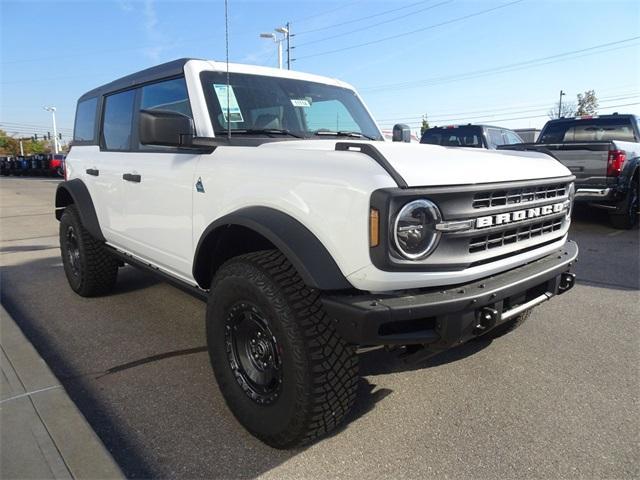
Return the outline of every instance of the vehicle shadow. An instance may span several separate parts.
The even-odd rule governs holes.
[[[364,376],[374,376],[432,368],[462,360],[477,353],[486,348],[493,342],[487,339],[478,338],[451,349],[437,353],[429,357],[411,356],[404,357],[395,352],[380,348],[368,350],[359,354],[360,364],[360,374]]]
[[[267,446],[247,433],[229,411],[216,385],[206,350],[203,324],[204,303],[134,268],[123,269],[116,293],[105,298],[85,299],[70,292],[58,256],[47,257],[3,266],[0,273],[2,279],[1,302],[49,366],[128,478],[229,478],[252,479],[290,459],[306,449],[278,450]],[[345,423],[351,423],[371,410],[392,392],[360,378],[356,402]]]

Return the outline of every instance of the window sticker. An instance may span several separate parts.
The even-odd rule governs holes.
[[[224,84],[213,84],[214,89],[219,102],[224,118],[225,122],[228,121],[232,123],[244,122],[244,120],[238,103],[232,86]],[[229,119],[227,118],[227,114],[229,115]]]
[[[310,108],[311,106],[310,102],[306,99],[291,99],[291,102],[294,107],[297,107]]]

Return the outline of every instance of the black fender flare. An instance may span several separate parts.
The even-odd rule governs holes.
[[[73,180],[61,182],[56,189],[55,204],[56,209],[55,214],[57,221],[61,219],[65,207],[73,203],[76,207],[79,213],[82,224],[93,237],[99,241],[106,242],[102,233],[91,196],[84,182],[78,178]]]
[[[209,288],[207,275],[208,267],[200,262],[203,250],[214,249],[214,257],[217,244],[217,239],[226,228],[232,226],[240,226],[252,230],[265,238],[281,251],[292,264],[307,286],[322,290],[341,290],[353,288],[340,270],[334,259],[317,237],[299,221],[287,214],[272,208],[260,206],[244,208],[219,218],[209,225],[202,234],[196,248],[193,265],[193,275],[195,279],[202,288]]]

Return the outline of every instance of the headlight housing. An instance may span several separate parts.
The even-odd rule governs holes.
[[[418,260],[426,257],[435,250],[440,238],[440,233],[435,229],[435,225],[439,223],[441,219],[440,211],[434,203],[425,199],[418,199],[407,203],[399,212],[396,217],[394,224],[393,235],[395,246],[399,253],[404,257],[411,260]]]

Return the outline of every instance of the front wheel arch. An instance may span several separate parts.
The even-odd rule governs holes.
[[[317,237],[301,223],[289,215],[268,207],[248,207],[224,216],[210,224],[201,236],[194,256],[193,275],[201,288],[209,288],[212,279],[218,267],[233,256],[265,249],[274,248],[280,251],[294,267],[307,286],[323,290],[341,290],[353,288],[340,270],[334,259]],[[242,237],[237,235],[251,235],[251,240],[245,248],[228,247],[235,246]]]

